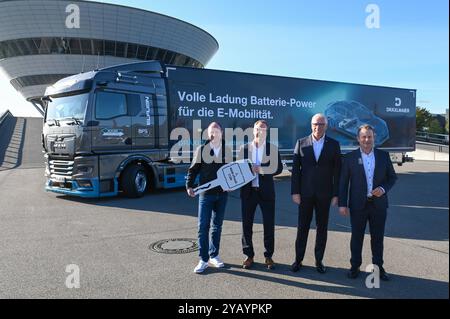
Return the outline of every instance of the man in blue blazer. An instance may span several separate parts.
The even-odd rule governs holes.
[[[360,147],[344,156],[341,172],[339,190],[339,214],[346,216],[350,215],[352,231],[351,240],[351,268],[348,274],[349,278],[356,278],[359,274],[359,268],[362,263],[362,249],[366,225],[369,221],[371,239],[372,263],[379,267],[380,279],[387,281],[389,277],[383,267],[383,243],[388,204],[387,194],[395,183],[397,177],[388,153],[374,148],[374,129],[369,125],[362,125],[358,130],[357,137]]]

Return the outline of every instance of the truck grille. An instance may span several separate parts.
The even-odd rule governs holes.
[[[50,160],[49,162],[51,177],[58,176],[63,176],[67,178],[67,179],[71,179],[73,171],[74,161],[54,160]]]

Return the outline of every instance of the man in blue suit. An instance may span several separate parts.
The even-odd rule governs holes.
[[[340,177],[339,194],[339,214],[346,216],[350,215],[352,231],[351,240],[351,268],[348,274],[349,278],[356,278],[359,274],[359,268],[362,263],[362,249],[366,225],[369,221],[371,239],[372,263],[378,266],[381,280],[388,281],[389,277],[383,267],[383,243],[388,204],[387,194],[395,183],[397,177],[388,153],[374,148],[374,129],[369,125],[362,125],[358,130],[357,137],[360,147],[344,156]]]

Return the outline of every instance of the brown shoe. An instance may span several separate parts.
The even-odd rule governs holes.
[[[269,269],[273,269],[275,268],[274,266],[274,262],[272,258],[268,257],[266,258],[265,259],[265,264],[268,270]]]
[[[242,266],[244,269],[248,269],[252,266],[254,261],[252,257],[247,257],[244,261]]]

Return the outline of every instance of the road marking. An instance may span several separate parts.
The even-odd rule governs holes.
[[[429,250],[445,254],[447,254],[448,256],[449,252],[433,248],[428,247],[420,245],[419,246],[419,247]]]
[[[398,207],[411,208],[426,209],[426,208],[430,209],[445,210],[449,210],[449,208],[447,207],[439,207],[427,206],[423,206],[405,205],[390,205],[393,206]]]
[[[339,226],[349,229],[351,229],[351,226],[343,225],[344,224],[334,223],[338,226]]]

